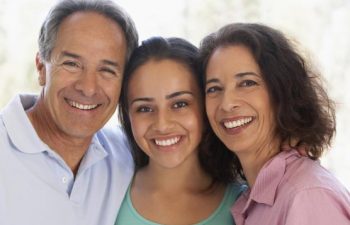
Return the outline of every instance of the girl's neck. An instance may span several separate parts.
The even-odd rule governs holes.
[[[147,166],[136,172],[131,188],[130,196],[133,206],[143,217],[160,224],[194,224],[207,218],[217,209],[224,196],[226,186],[222,184],[211,185],[212,181],[211,177],[205,173],[199,164],[198,159],[186,163],[174,168],[166,168],[155,165],[152,162]]]
[[[188,191],[193,192],[206,190],[210,185],[212,181],[211,177],[202,169],[199,163],[198,159],[194,159],[189,162],[184,163],[175,168],[165,168],[158,165],[150,160],[150,163],[145,167],[141,169],[136,173],[133,184],[133,188],[141,188],[145,191],[156,192],[154,191],[169,192],[179,192]]]

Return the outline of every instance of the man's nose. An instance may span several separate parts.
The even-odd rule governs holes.
[[[80,76],[77,82],[76,83],[75,88],[82,93],[83,93],[84,96],[90,97],[94,96],[97,91],[98,87],[98,77],[96,72],[90,71],[83,71],[80,75]]]

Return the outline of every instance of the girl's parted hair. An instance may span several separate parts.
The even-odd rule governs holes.
[[[199,101],[202,103],[204,99],[204,89],[202,81],[201,83],[200,67],[198,63],[198,48],[185,40],[180,38],[171,38],[153,37],[142,42],[142,44],[134,51],[126,68],[123,80],[119,108],[119,119],[130,143],[136,171],[148,164],[149,158],[140,148],[137,144],[133,136],[129,115],[128,102],[128,88],[130,80],[136,70],[143,65],[152,60],[173,60],[185,66],[193,75],[201,93]],[[202,139],[199,145],[199,159],[201,167],[213,178],[213,184],[218,182],[225,183],[235,181],[237,174],[233,173],[236,156],[225,148],[225,147],[214,134],[210,127],[206,116],[204,112],[204,106],[202,106],[204,127]]]

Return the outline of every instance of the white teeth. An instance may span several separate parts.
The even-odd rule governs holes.
[[[155,141],[156,145],[163,146],[168,146],[178,143],[180,139],[180,137],[176,137],[174,138],[163,140],[159,140],[155,139]]]
[[[90,110],[95,108],[99,105],[96,104],[92,105],[86,105],[78,103],[73,101],[69,101],[69,104],[74,107],[82,110]]]
[[[224,125],[226,128],[230,129],[245,125],[246,124],[252,121],[253,117],[246,117],[248,118],[240,119],[238,120],[225,122]]]

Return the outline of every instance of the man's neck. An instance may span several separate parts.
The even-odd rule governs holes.
[[[80,163],[90,144],[93,137],[85,138],[80,138],[72,137],[60,131],[50,115],[43,106],[43,103],[40,98],[35,105],[26,112],[33,126],[41,140],[46,144],[59,155],[60,155],[72,171],[74,175],[77,173]]]

